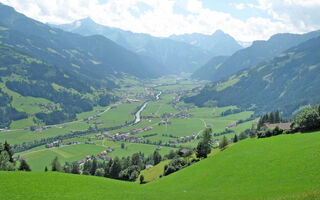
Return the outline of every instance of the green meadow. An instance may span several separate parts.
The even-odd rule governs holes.
[[[61,164],[63,164],[66,162],[71,162],[78,161],[84,158],[88,155],[96,155],[107,149],[106,147],[96,145],[84,144],[78,144],[80,145],[75,145],[65,146],[57,148],[53,148],[49,149],[45,148],[24,153],[18,154],[22,157],[26,159],[30,166],[33,171],[43,171],[45,167],[46,166],[50,166],[52,161],[56,156],[58,157]]]
[[[0,172],[1,181],[0,186],[0,199],[20,199],[24,198],[33,199],[164,199],[234,199],[248,200],[259,199],[303,200],[320,198],[320,161],[320,132],[302,134],[283,135],[262,139],[246,139],[235,144],[209,158],[203,160],[177,172],[144,185],[98,177],[94,177],[59,173],[31,172]]]

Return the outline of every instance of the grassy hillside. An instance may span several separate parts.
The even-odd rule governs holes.
[[[178,172],[151,183],[142,185],[103,178],[53,173],[46,173],[0,172],[0,199],[23,199],[27,198],[34,199],[164,199],[218,199],[320,199],[320,193],[320,142],[320,132],[305,134],[282,135],[264,139],[248,139],[240,142],[210,158],[206,159]]]

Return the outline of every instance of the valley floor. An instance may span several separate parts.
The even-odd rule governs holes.
[[[180,147],[187,147],[192,148],[196,146],[199,140],[199,136],[206,126],[213,128],[214,140],[218,141],[224,134],[229,138],[251,127],[253,119],[249,119],[254,112],[247,111],[221,116],[224,111],[235,109],[237,107],[212,108],[206,107],[200,108],[193,105],[184,103],[180,98],[185,95],[191,95],[195,92],[193,91],[203,87],[204,83],[183,77],[167,77],[143,82],[132,78],[127,78],[119,81],[120,88],[113,92],[122,98],[117,103],[106,107],[95,107],[93,111],[82,113],[77,115],[77,120],[72,122],[48,126],[41,125],[38,130],[32,131],[28,128],[33,125],[33,121],[29,119],[18,121],[14,121],[10,130],[0,132],[0,142],[6,141],[12,145],[71,134],[76,131],[84,131],[92,129],[96,130],[91,133],[67,139],[63,139],[60,143],[76,142],[79,144],[71,145],[59,145],[59,147],[47,148],[43,145],[16,154],[15,156],[19,156],[27,160],[33,171],[43,171],[45,166],[49,166],[54,157],[57,155],[61,163],[79,161],[90,155],[96,156],[110,147],[115,150],[107,155],[110,157],[125,157],[137,152],[142,152],[147,156],[153,153],[154,150],[160,147],[160,154],[164,155],[169,153],[172,150],[176,150]],[[126,133],[143,128],[149,128],[144,131],[140,131],[132,135],[135,139],[124,141],[115,139],[105,136],[105,133],[117,134],[118,133]],[[147,101],[149,102],[145,109],[141,113],[142,120],[139,123],[129,126],[135,119],[135,113],[142,104]],[[33,100],[24,102],[24,107],[30,107],[31,105],[39,105]],[[126,148],[121,148],[122,142]],[[161,93],[158,99],[156,95]],[[240,119],[244,123],[238,123]],[[117,127],[114,131],[112,127]]]

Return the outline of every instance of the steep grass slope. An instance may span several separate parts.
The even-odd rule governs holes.
[[[320,199],[320,132],[305,134],[283,135],[264,139],[247,139],[232,146],[213,157],[202,161],[178,172],[151,183],[142,185],[97,177],[81,176],[67,174],[49,173],[0,172],[0,199]]]

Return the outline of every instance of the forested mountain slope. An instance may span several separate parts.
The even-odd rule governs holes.
[[[320,31],[315,31],[301,35],[297,34],[277,34],[273,36],[267,41],[254,41],[250,47],[240,50],[235,53],[227,59],[216,69],[216,65],[213,63],[208,63],[203,67],[207,69],[205,74],[197,72],[198,73],[193,75],[194,78],[205,79],[209,76],[211,81],[218,81],[244,69],[248,68],[261,62],[277,56],[282,52],[301,43],[313,38],[320,36]],[[209,71],[209,66],[211,67]]]
[[[218,57],[213,57],[210,61],[200,68],[194,72],[191,76],[192,78],[204,80],[211,80],[213,75],[213,72],[218,70],[218,68],[230,57],[228,56],[216,56]]]
[[[207,101],[220,106],[236,105],[243,108],[250,108],[259,111],[271,111],[277,109],[284,111],[284,116],[289,116],[301,106],[309,104],[315,104],[320,102],[320,37],[316,37],[286,51],[274,58],[229,77],[223,81],[210,84],[205,87],[198,95],[185,99],[186,102],[192,102],[200,106],[204,105]]]
[[[85,37],[57,29],[36,21],[16,12],[13,8],[0,4],[0,25],[15,31],[15,33],[9,32],[4,32],[1,39],[8,44],[18,47],[22,51],[34,57],[48,62],[61,68],[73,71],[85,76],[96,79],[97,78],[102,79],[110,75],[117,74],[117,72],[122,72],[134,75],[141,78],[156,77],[157,75],[152,69],[144,63],[140,57],[106,38],[101,36],[95,36]]]

